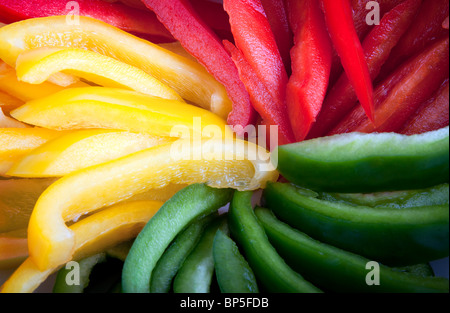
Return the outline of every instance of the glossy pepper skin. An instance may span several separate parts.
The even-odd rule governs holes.
[[[173,291],[176,293],[210,293],[214,274],[214,267],[213,244],[216,233],[221,229],[226,229],[226,218],[223,216],[219,216],[208,225],[198,243],[192,252],[186,258],[173,281]]]
[[[356,107],[343,119],[339,123],[328,135],[350,132],[362,132],[366,133],[377,132],[394,132],[399,131],[402,126],[415,112],[419,108],[421,104],[427,100],[437,91],[444,80],[448,77],[449,69],[449,38],[447,36],[428,47],[418,55],[409,60],[394,72],[386,79],[375,88],[375,114],[376,120],[375,124],[368,120],[360,108]]]
[[[256,277],[261,283],[261,287],[271,292],[284,293],[320,293],[321,291],[303,278],[303,277],[290,268],[280,256],[275,249],[270,243],[262,227],[254,214],[251,201],[253,192],[235,192],[230,207],[228,223],[230,228],[230,233],[243,250],[244,257],[246,258]]]
[[[291,51],[292,67],[292,74],[287,85],[287,107],[292,127],[297,141],[304,140],[322,108],[322,104],[328,87],[332,61],[332,46],[327,32],[324,18],[318,1],[314,0],[299,1],[295,0],[287,0],[290,24],[294,34],[294,40],[295,44]]]
[[[449,253],[448,235],[449,221],[449,204],[421,207],[412,207],[400,209],[379,207],[375,208],[351,205],[318,199],[308,191],[303,191],[289,184],[274,183],[268,185],[264,192],[265,205],[272,210],[282,220],[307,233],[315,239],[379,262],[391,265],[402,266],[428,262],[447,257]]]
[[[213,244],[213,250],[214,264],[217,281],[220,289],[222,293],[258,293],[259,291],[258,285],[254,274],[248,263],[242,255],[236,243],[228,234],[219,229],[216,233]]]
[[[157,262],[169,245],[182,229],[197,219],[213,213],[229,202],[233,193],[230,189],[214,189],[201,184],[194,184],[187,187],[179,192],[167,202],[163,206],[144,228],[139,234],[130,251],[124,265],[122,276],[122,285],[124,293],[148,293],[150,289],[150,284],[152,272]]]
[[[158,18],[178,41],[180,41],[184,48],[196,58],[218,81],[224,85],[230,98],[233,103],[233,109],[228,118],[229,124],[234,126],[239,125],[243,127],[253,123],[256,117],[255,111],[251,105],[248,93],[239,77],[238,71],[233,61],[223,46],[217,35],[203,22],[190,3],[186,0],[168,0],[164,1],[154,0],[143,0],[144,4],[150,9],[155,12]]]
[[[403,2],[384,15],[379,24],[373,28],[365,38],[362,45],[372,81],[377,77],[383,65],[389,57],[391,51],[411,24],[421,3],[421,0],[408,0]],[[327,94],[321,110],[308,136],[309,139],[323,136],[335,126],[349,111],[356,106],[358,99],[352,84],[345,73],[343,73]]]
[[[370,285],[365,281],[370,271],[367,267],[371,260],[313,239],[305,232],[296,229],[280,221],[269,209],[257,207],[255,213],[271,242],[290,265],[312,282],[321,287],[334,292],[381,293],[448,293],[449,287],[449,279],[433,277],[426,277],[416,274],[410,274],[379,264],[380,285]]]
[[[41,0],[0,0],[0,21],[7,23],[11,23],[26,19],[50,16],[73,14],[78,14],[82,16],[87,16],[98,19],[117,27],[132,34],[156,43],[161,42],[171,42],[175,40],[170,33],[158,20],[153,12],[136,9],[120,3],[112,3],[100,0],[81,0],[76,2],[80,9],[78,13],[74,11],[75,7],[68,5],[70,1],[64,0],[45,1]]]
[[[443,183],[449,183],[449,148],[448,144],[449,136],[449,128],[447,127],[436,131],[414,136],[408,136],[392,133],[374,134],[352,133],[320,138],[280,147],[273,153],[278,153],[278,171],[289,181],[300,186],[318,191],[352,193],[377,192],[426,188]]]
[[[150,288],[150,293],[168,293],[171,291],[173,280],[186,259],[197,245],[201,238],[207,225],[208,225],[215,216],[215,214],[212,214],[192,223],[176,237],[158,261],[152,273]]]
[[[360,102],[370,120],[373,120],[373,86],[362,46],[355,29],[352,16],[352,12],[349,0],[321,0],[322,8],[325,14],[325,19],[330,36],[336,50],[341,60],[342,65],[351,83],[354,88]]]

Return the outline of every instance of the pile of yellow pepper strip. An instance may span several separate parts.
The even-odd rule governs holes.
[[[0,28],[0,266],[20,265],[2,287],[2,292],[33,292],[53,273],[66,263],[99,253],[134,238],[164,202],[185,186],[195,183],[205,183],[212,187],[254,191],[279,178],[276,169],[266,169],[269,152],[255,144],[238,138],[225,121],[231,110],[231,103],[224,88],[197,62],[184,54],[177,44],[159,46],[138,38],[102,22],[88,17],[80,17],[80,25],[69,25],[63,15],[17,22]]]

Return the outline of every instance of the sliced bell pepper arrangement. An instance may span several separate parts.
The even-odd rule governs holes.
[[[233,104],[233,108],[228,117],[229,124],[235,126],[239,125],[245,127],[254,122],[255,114],[250,102],[248,94],[243,83],[239,78],[238,71],[230,57],[217,36],[208,25],[203,22],[190,3],[186,0],[172,0],[163,2],[156,0],[146,0],[142,2],[151,10],[155,12],[159,19],[188,52],[192,54],[226,89],[229,97]],[[177,15],[177,19],[172,17]]]
[[[73,260],[81,260],[104,251],[120,243],[135,237],[147,222],[151,219],[161,206],[162,202],[148,201],[138,201],[112,206],[85,218],[71,226],[71,230],[76,234],[77,239],[75,243]],[[61,266],[56,266],[45,270],[41,270],[37,267],[32,258],[28,257],[14,272],[10,278],[0,287],[1,293],[29,293],[34,291],[50,275],[58,270]]]
[[[379,24],[373,28],[365,38],[362,45],[372,81],[376,79],[380,72],[382,67],[390,56],[391,51],[396,45],[400,39],[410,26],[420,6],[422,1],[412,0],[403,2],[384,15]],[[358,98],[352,85],[346,74],[343,74],[333,86],[327,95],[316,121],[308,135],[309,139],[323,136],[329,131],[355,107],[358,101]]]
[[[449,278],[434,274],[432,262],[449,257],[448,1],[380,0],[374,8],[367,0],[276,1],[256,0],[169,0],[79,1],[71,8],[66,1],[0,1],[0,29],[0,266],[11,268],[12,274],[0,288],[1,292],[35,292],[55,273],[54,293],[321,293],[326,292],[449,293]],[[80,265],[80,286],[66,285],[70,270],[64,266],[73,260]],[[381,285],[368,282],[369,264],[378,265]]]
[[[263,171],[261,167],[265,162],[248,160],[245,156],[249,153],[256,153],[258,147],[249,143],[236,146],[236,142],[230,141],[224,144],[221,139],[216,141],[206,140],[200,145],[187,149],[182,148],[190,145],[190,139],[180,141],[176,146],[171,143],[158,146],[138,152],[129,156],[96,166],[65,176],[50,187],[39,199],[30,218],[29,231],[30,254],[39,268],[43,270],[47,268],[57,266],[69,260],[73,251],[74,239],[73,233],[65,226],[64,221],[69,221],[80,215],[97,210],[105,205],[125,200],[134,194],[141,193],[153,188],[157,189],[175,182],[181,184],[206,183],[210,186],[218,188],[233,188],[247,190],[254,190],[265,186],[266,182],[275,180],[279,177],[276,171]],[[51,219],[54,226],[50,230],[46,226]],[[209,151],[214,146],[213,153]],[[201,156],[197,160],[194,156]]]

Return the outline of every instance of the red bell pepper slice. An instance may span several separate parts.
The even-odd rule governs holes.
[[[159,19],[188,52],[196,58],[218,81],[224,85],[233,104],[233,109],[228,118],[228,123],[233,126],[239,125],[243,127],[253,123],[256,117],[256,113],[251,105],[249,95],[243,83],[240,79],[238,71],[233,61],[218,37],[211,29],[198,15],[188,0],[143,0],[143,3],[151,10],[155,12]]]
[[[378,76],[383,65],[387,60],[392,50],[410,26],[414,17],[417,13],[422,0],[405,0],[383,16],[379,25],[375,26],[367,36],[362,44],[369,70],[372,81]],[[347,76],[343,74],[329,92],[326,97],[321,111],[307,138],[309,139],[323,136],[329,131],[353,109],[357,103],[358,99],[352,85]]]
[[[449,14],[449,0],[423,0],[419,13],[408,31],[393,50],[389,59],[386,63],[382,70],[381,79],[386,77],[402,63],[409,58],[423,50],[428,44],[442,38],[444,36],[448,36],[448,31],[442,27],[442,23]]]
[[[287,107],[293,130],[297,141],[302,141],[304,140],[321,109],[322,105],[328,86],[332,60],[332,45],[328,34],[326,28],[324,17],[319,4],[316,0],[306,0],[302,1],[294,0],[287,0],[291,28],[293,29],[295,45],[291,51],[292,69],[292,73],[287,86]]]
[[[422,133],[438,130],[449,125],[449,80],[446,79],[436,94],[426,102],[424,104],[415,114],[411,120],[406,123],[400,133],[407,135],[421,134]]]
[[[263,7],[260,0],[224,0],[224,7],[230,17],[230,23],[236,46],[240,50],[255,72],[260,80],[264,84],[274,100],[278,103],[280,111],[286,110],[285,100],[286,92],[286,87],[288,80],[288,76],[275,39]]]
[[[337,52],[340,57],[342,65],[351,83],[354,88],[360,102],[370,120],[374,118],[373,112],[374,108],[373,99],[373,87],[368,67],[362,46],[355,29],[352,15],[352,11],[349,0],[321,0],[323,10],[325,14],[325,19],[331,39]]]
[[[449,38],[447,37],[435,43],[418,55],[401,66],[376,88],[375,93],[375,104],[376,126],[369,121],[360,107],[356,107],[327,135],[332,135],[351,132],[362,132],[366,133],[377,132],[397,132],[418,108],[424,102],[432,96],[440,86],[443,80],[449,77]]]
[[[231,43],[227,41],[224,41],[224,45],[231,55],[239,70],[241,80],[243,81],[250,95],[251,101],[254,107],[264,122],[261,123],[267,126],[274,125],[278,125],[278,141],[279,145],[293,143],[295,140],[289,121],[284,111],[281,111],[275,100],[271,96],[265,85],[261,82],[253,69],[244,56],[242,52]],[[268,133],[267,140],[270,140],[270,133]]]
[[[351,0],[351,5],[353,13],[353,19],[354,27],[360,41],[363,41],[368,33],[369,33],[374,26],[367,23],[366,18],[370,12],[367,8],[368,0]],[[333,57],[333,62],[330,77],[330,86],[334,86],[334,85],[339,78],[343,72],[343,69],[338,54],[334,50]],[[388,12],[405,0],[378,0],[377,3],[379,4],[380,12],[380,19]]]
[[[290,51],[293,45],[293,35],[289,23],[288,16],[284,0],[260,0],[263,6],[272,30],[275,36],[275,39],[286,69],[289,73],[290,65]]]
[[[368,0],[351,0],[351,2],[353,13],[353,18],[356,32],[361,41],[362,41],[375,25],[371,25],[367,23],[366,18],[370,12],[367,8]],[[403,0],[377,0],[380,10],[380,19],[383,18],[386,13],[390,11],[395,7],[405,1]]]
[[[167,30],[158,20],[153,12],[139,10],[121,3],[110,3],[100,0],[77,0],[76,2],[79,6],[81,16],[86,16],[98,19],[142,38],[158,43],[175,41],[173,37]],[[11,23],[25,19],[70,14],[71,8],[66,7],[69,1],[65,0],[0,0],[0,21],[6,23]]]

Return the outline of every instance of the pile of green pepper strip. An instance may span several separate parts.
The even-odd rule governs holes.
[[[342,135],[281,147],[279,160],[282,171],[294,166],[333,169],[328,178],[345,173],[355,166],[349,176],[362,183],[367,173],[381,170],[380,178],[356,188],[354,183],[345,187],[322,178],[314,178],[315,190],[305,189],[313,182],[308,175],[294,178],[302,187],[287,183],[269,183],[263,192],[262,206],[252,207],[252,198],[255,193],[216,189],[199,184],[186,187],[165,204],[139,235],[126,258],[122,273],[122,292],[210,292],[214,273],[221,293],[280,292],[318,293],[323,292],[381,292],[400,293],[449,292],[449,279],[435,277],[428,262],[449,256],[449,191],[448,176],[442,169],[448,168],[448,143],[448,127],[438,131],[409,137],[405,146],[395,150],[394,145],[407,137],[395,134],[374,134],[369,136],[361,134]],[[66,270],[61,270],[54,292],[81,292],[88,282],[93,266],[104,259],[94,256],[83,261],[83,286],[76,289],[68,288],[62,282]],[[380,284],[367,284],[367,265],[375,261],[379,266]],[[338,147],[345,148],[332,158],[331,165],[322,158],[337,151]],[[393,172],[388,172],[388,167],[403,162],[407,165]],[[222,215],[216,212],[228,203],[230,210]],[[408,169],[412,172],[419,163],[423,165],[416,173],[403,174]],[[414,182],[407,184],[405,177],[415,176]],[[366,150],[367,144],[376,144],[376,148]],[[338,166],[348,162],[351,166],[342,168]],[[422,180],[438,173],[430,181]],[[429,162],[429,173],[424,167]]]

